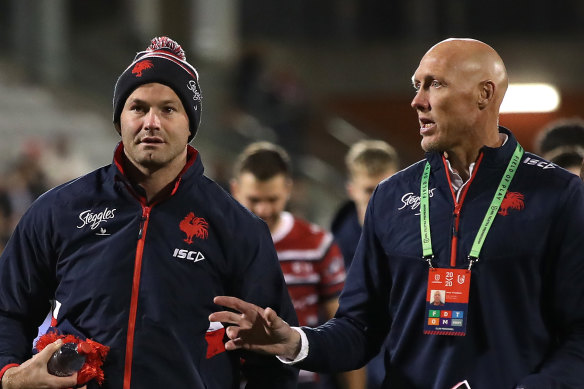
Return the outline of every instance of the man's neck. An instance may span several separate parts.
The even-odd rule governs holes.
[[[475,162],[478,156],[479,151],[478,150],[473,154],[467,153],[445,152],[444,156],[450,163],[452,170],[456,173],[462,178],[463,182],[466,182],[470,177],[470,165]]]
[[[147,204],[150,204],[157,200],[166,196],[172,191],[172,184],[175,180],[184,166],[166,166],[160,169],[151,169],[139,168],[133,165],[130,161],[126,159],[126,170],[128,178],[135,184],[141,187],[145,192]]]
[[[454,172],[458,173],[465,183],[470,177],[470,165],[476,161],[480,153],[480,149],[484,146],[495,148],[502,146],[506,138],[506,134],[498,133],[498,137],[494,137],[480,145],[475,145],[465,148],[456,149],[444,152],[445,158],[449,160],[451,166]]]
[[[156,174],[148,176],[144,176],[142,180],[138,180],[137,183],[139,186],[143,188],[146,194],[147,203],[150,204],[163,197],[164,197],[172,191],[171,184],[176,176],[170,180],[165,177],[160,177]]]

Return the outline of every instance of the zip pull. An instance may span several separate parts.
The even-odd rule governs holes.
[[[145,222],[146,219],[143,215],[142,218],[140,222],[139,232],[138,236],[138,240],[142,239],[143,229]]]
[[[452,226],[452,230],[453,236],[457,236],[458,234],[458,226],[460,218],[461,208],[462,204],[458,202],[455,201],[455,206],[452,214],[454,219],[453,222]]]
[[[139,227],[139,231],[138,238],[139,240],[142,239],[144,228],[145,223],[149,216],[150,211],[150,207],[144,207]]]

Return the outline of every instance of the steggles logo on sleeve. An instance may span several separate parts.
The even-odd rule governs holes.
[[[187,216],[179,223],[180,230],[184,232],[187,236],[184,240],[186,243],[191,244],[193,243],[193,237],[203,239],[207,239],[208,235],[208,223],[204,218],[198,217],[192,212],[189,212]]]

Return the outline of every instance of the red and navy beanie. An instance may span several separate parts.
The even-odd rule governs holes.
[[[113,101],[113,123],[119,124],[122,110],[129,95],[140,85],[156,82],[171,87],[181,100],[189,119],[190,141],[194,138],[200,123],[202,106],[201,104],[202,96],[199,84],[198,74],[195,68],[188,63],[184,52],[180,45],[172,39],[163,36],[152,39],[150,46],[144,51],[138,53],[131,64],[119,77],[115,85]]]

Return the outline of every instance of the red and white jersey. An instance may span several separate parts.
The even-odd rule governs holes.
[[[313,327],[319,325],[319,303],[337,296],[343,288],[346,276],[342,254],[331,233],[316,225],[295,217],[288,212],[282,212],[279,226],[272,236],[288,290],[296,311],[300,325]]]
[[[316,327],[319,323],[319,304],[324,301],[337,296],[343,288],[346,276],[343,258],[340,249],[334,241],[331,233],[316,225],[295,217],[288,212],[282,212],[279,228],[272,235],[273,240],[288,290],[296,312],[300,326]],[[299,377],[299,383],[318,382],[318,373],[300,370]]]

